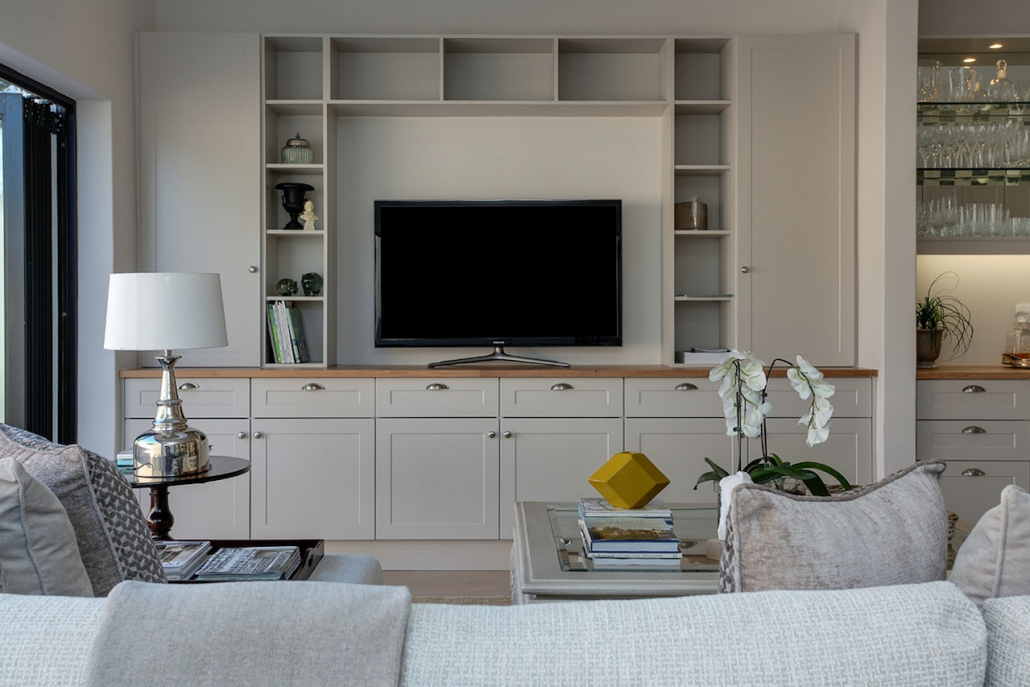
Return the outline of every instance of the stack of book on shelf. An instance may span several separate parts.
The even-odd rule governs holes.
[[[301,565],[301,556],[298,546],[259,546],[257,547],[223,547],[214,552],[197,572],[194,579],[198,581],[227,581],[272,580],[288,579]]]
[[[579,523],[584,545],[584,554],[597,566],[627,566],[636,565],[673,567],[678,568],[682,557],[679,547],[680,542],[673,530],[672,511],[661,501],[656,499],[639,509],[628,509],[616,508],[602,498],[582,498],[579,504]]]
[[[169,581],[181,581],[190,579],[203,564],[212,548],[210,541],[155,541],[157,552],[166,576]]]
[[[300,311],[297,307],[282,300],[267,303],[270,342],[276,364],[307,363],[310,359]]]

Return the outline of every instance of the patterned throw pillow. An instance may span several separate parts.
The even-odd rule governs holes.
[[[112,462],[77,446],[64,447],[32,433],[0,423],[0,457],[20,453],[63,474],[62,481],[67,483],[67,491],[75,497],[72,508],[65,496],[27,465],[30,473],[49,487],[61,499],[75,528],[80,550],[96,596],[105,596],[115,585],[124,580],[137,580],[147,582],[166,582],[165,576],[144,519],[131,488]],[[53,455],[61,454],[63,459],[55,462]],[[68,456],[81,456],[77,460]]]
[[[920,462],[875,484],[830,498],[791,495],[761,485],[743,484],[733,489],[724,550],[720,565],[719,592],[728,592],[801,589],[844,589],[937,581],[945,579],[947,551],[947,514],[938,479],[945,466],[939,462]]]

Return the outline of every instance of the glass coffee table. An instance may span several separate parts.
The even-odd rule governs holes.
[[[516,502],[515,508],[514,540],[512,554],[512,602],[516,604],[549,601],[660,597],[716,593],[719,561],[706,558],[707,540],[716,536],[717,514],[715,506],[671,505],[674,530],[680,539],[683,556],[678,568],[660,566],[604,566],[598,569],[583,553],[576,503]]]

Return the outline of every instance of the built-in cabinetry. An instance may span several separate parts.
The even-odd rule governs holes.
[[[854,365],[854,177],[854,41],[852,36],[670,37],[234,35],[153,33],[140,35],[141,237],[145,269],[217,271],[222,274],[231,347],[187,354],[187,364],[275,366],[267,335],[266,305],[277,298],[276,282],[314,271],[325,278],[321,294],[288,299],[301,311],[313,368],[348,362],[371,348],[371,254],[365,213],[343,212],[356,202],[371,208],[372,198],[350,197],[354,176],[343,132],[359,118],[401,118],[414,123],[442,117],[504,117],[523,125],[531,118],[648,118],[658,120],[661,170],[655,170],[656,225],[628,227],[631,235],[660,235],[660,258],[643,270],[660,268],[660,330],[647,334],[662,360],[641,362],[674,365],[677,351],[727,347],[750,349],[762,358],[800,353],[820,365]],[[287,219],[276,184],[309,183],[316,214],[315,231],[284,230]],[[674,204],[695,198],[708,205],[707,231],[675,230]],[[313,164],[281,164],[279,149],[298,133],[309,141],[316,155]],[[803,84],[809,106],[798,108],[795,89],[782,84]],[[818,309],[821,329],[806,314]],[[555,198],[571,193],[555,186]]]
[[[493,540],[510,538],[515,501],[570,501],[596,493],[586,480],[614,454],[627,449],[646,453],[672,481],[661,497],[671,502],[712,503],[711,490],[692,490],[708,456],[729,469],[737,441],[727,434],[716,384],[699,374],[682,378],[659,368],[636,376],[618,368],[606,374],[573,372],[562,378],[515,373],[493,376],[486,370],[430,375],[427,371],[363,370],[341,375],[330,369],[320,376],[274,376],[282,371],[199,371],[182,371],[178,390],[191,425],[207,433],[214,454],[250,458],[252,472],[239,478],[169,490],[178,538],[321,538],[333,541]],[[872,380],[867,377],[833,378],[837,391],[829,441],[812,449],[804,446],[805,428],[796,425],[805,408],[784,378],[770,380],[770,449],[796,462],[798,456],[828,463],[859,484],[872,480]],[[160,382],[156,372],[125,379],[124,446],[150,426]]]
[[[940,481],[948,509],[970,524],[977,522],[984,512],[999,503],[999,495],[1004,485],[1015,484],[1030,490],[1030,386],[1024,380],[986,379],[926,379],[917,381],[917,457],[922,460],[944,460],[948,466]]]
[[[141,271],[215,272],[221,275],[229,346],[211,349],[179,351],[182,366],[256,366],[262,364],[263,316],[259,300],[261,277],[260,219],[262,210],[257,191],[261,184],[260,133],[260,39],[254,34],[227,34],[143,33],[138,36],[138,72],[139,238]],[[153,356],[143,354],[139,363],[154,366]],[[155,308],[155,316],[172,316],[166,309]],[[175,302],[176,294],[169,294],[170,302]]]

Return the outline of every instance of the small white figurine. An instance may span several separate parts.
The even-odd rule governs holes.
[[[314,204],[310,199],[304,202],[304,212],[300,215],[300,219],[304,221],[303,230],[307,231],[311,231],[315,230],[315,221],[319,218],[313,213]]]

